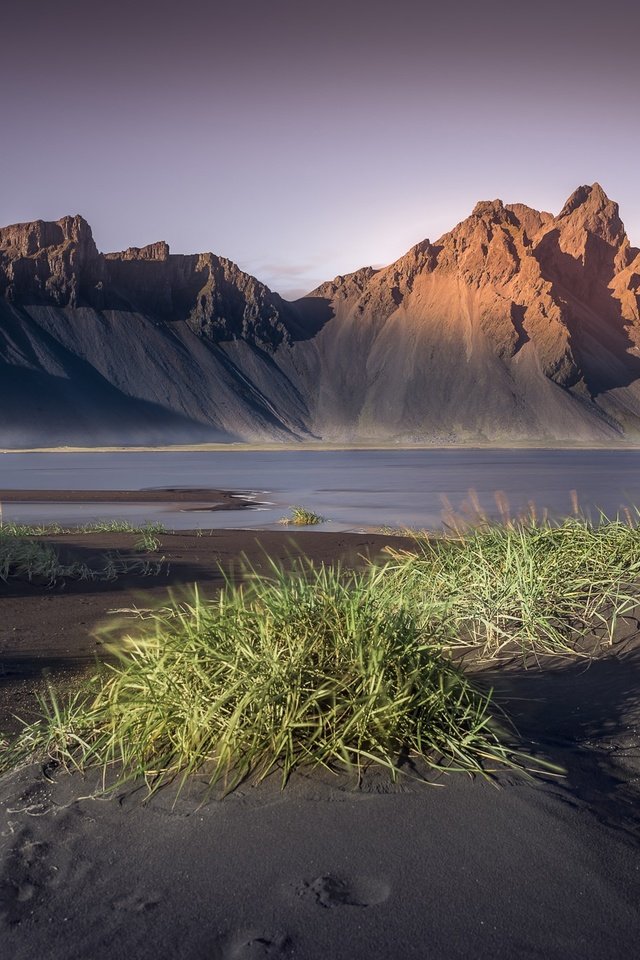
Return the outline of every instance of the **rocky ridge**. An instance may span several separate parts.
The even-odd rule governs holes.
[[[170,254],[168,244],[162,241],[140,248],[132,247],[122,252],[102,254],[98,252],[89,224],[79,215],[51,223],[41,221],[0,228],[0,292],[9,302],[26,305],[52,305],[71,308],[124,309],[157,317],[165,321],[185,321],[200,335],[218,339],[242,338],[275,346],[288,336],[285,321],[287,306],[283,300],[254,278],[244,273],[228,259],[209,253],[184,256]]]
[[[173,255],[163,242],[118,253],[99,254],[88,224],[79,216],[0,229],[0,349],[5,417],[0,429],[5,438],[35,434],[25,411],[41,410],[55,436],[70,441],[101,424],[99,433],[134,439],[244,438],[249,439],[309,437],[346,440],[612,440],[640,435],[640,253],[629,241],[616,204],[595,184],[577,188],[557,216],[500,200],[479,202],[469,217],[435,242],[424,239],[391,266],[378,270],[367,267],[324,284],[291,304],[226,259],[213,254]],[[69,410],[80,395],[87,415],[79,428]]]

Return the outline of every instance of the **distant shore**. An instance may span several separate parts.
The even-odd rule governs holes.
[[[380,441],[344,442],[317,441],[247,443],[241,442],[186,444],[81,446],[64,445],[60,446],[14,448],[0,447],[0,454],[54,453],[58,454],[101,453],[203,452],[270,452],[315,451],[320,452],[339,451],[438,450],[475,449],[482,450],[529,449],[554,450],[640,450],[640,441],[597,442],[528,440],[490,441],[469,440],[449,443],[439,442],[386,442]]]

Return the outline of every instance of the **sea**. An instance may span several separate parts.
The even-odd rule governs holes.
[[[453,523],[473,522],[480,514],[494,520],[531,514],[561,518],[579,511],[595,520],[601,514],[627,517],[640,502],[640,449],[475,449],[469,448],[245,451],[235,448],[229,451],[185,452],[49,452],[0,454],[0,489],[127,490],[173,487],[222,489],[238,497],[239,510],[191,509],[194,504],[163,502],[142,504],[2,503],[3,521],[73,524],[122,518],[133,523],[162,522],[168,529],[277,528],[292,506],[301,505],[325,518],[314,530],[365,531],[394,529],[437,530]]]

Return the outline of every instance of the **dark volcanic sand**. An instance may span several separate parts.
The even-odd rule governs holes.
[[[511,774],[500,778],[501,788],[460,775],[447,776],[438,788],[371,772],[357,791],[348,776],[297,775],[283,793],[276,781],[241,788],[225,800],[204,800],[203,786],[195,780],[177,801],[169,788],[143,805],[143,791],[124,790],[118,800],[78,799],[90,792],[95,779],[28,768],[0,780],[0,953],[16,960],[150,959],[221,960],[290,957],[313,960],[538,958],[596,960],[635,956],[640,938],[639,813],[640,788],[639,729],[640,651],[633,640],[586,668],[584,661],[544,670],[495,669],[483,675],[515,718],[526,746],[567,768],[567,777],[529,782]],[[118,616],[108,610],[150,605],[166,596],[167,576],[152,582],[129,579],[110,584],[72,584],[49,591],[26,586],[2,588],[1,657],[6,669],[3,712],[31,704],[30,692],[43,664],[67,677],[100,650],[91,631]],[[170,560],[170,582],[177,585],[198,579],[204,593],[214,593],[221,581],[215,565],[234,566],[243,550],[254,563],[264,563],[264,551],[282,560],[299,551],[320,559],[356,562],[359,553],[373,554],[395,538],[336,534],[215,531],[212,536],[162,535],[162,551]],[[105,549],[130,549],[136,537],[97,535],[55,538],[66,550],[94,555]]]
[[[238,510],[247,505],[238,495],[234,496],[231,492],[204,488],[163,487],[143,490],[42,490],[8,489],[0,490],[0,503],[105,503],[110,504],[115,502],[130,503],[159,503],[172,502],[206,504],[209,509],[231,509]]]

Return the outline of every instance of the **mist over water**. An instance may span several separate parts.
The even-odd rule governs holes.
[[[581,511],[595,518],[600,510],[613,517],[626,506],[640,505],[640,450],[435,450],[277,451],[106,453],[45,453],[0,455],[0,488],[34,490],[133,490],[168,487],[191,487],[227,490],[253,499],[254,509],[224,511],[183,509],[192,504],[86,504],[8,503],[3,505],[4,521],[79,523],[97,519],[158,520],[171,529],[252,528],[272,527],[295,504],[305,505],[328,519],[315,530],[354,530],[385,526],[439,529],[452,508],[464,516],[473,516],[475,495],[486,514],[498,518],[506,500],[512,515],[523,513],[534,503],[539,516],[545,509],[556,518],[572,513],[575,490]]]

